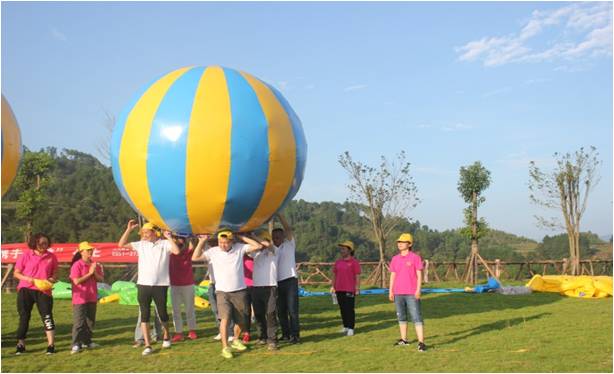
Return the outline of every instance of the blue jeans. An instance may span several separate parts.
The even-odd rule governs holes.
[[[398,320],[401,323],[407,323],[408,319],[407,318],[409,314],[413,323],[416,325],[422,325],[423,323],[421,313],[420,300],[416,299],[414,295],[395,295],[394,299]]]
[[[299,311],[298,288],[298,278],[292,277],[278,282],[278,309],[277,307],[278,316],[283,336],[295,337],[299,338]]]

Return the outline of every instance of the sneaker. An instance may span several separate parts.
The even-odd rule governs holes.
[[[70,353],[73,354],[79,353],[81,351],[81,347],[77,344],[76,344],[72,346],[71,351]]]
[[[142,341],[135,341],[132,346],[133,348],[137,348],[144,344],[144,342]]]
[[[289,344],[299,344],[300,342],[300,341],[299,337],[293,336],[294,337],[291,337],[289,342],[291,343]]]
[[[276,343],[273,342],[268,344],[267,349],[270,351],[277,351],[278,349],[278,347]]]
[[[178,333],[173,336],[172,341],[174,343],[181,341],[184,339],[182,333]]]
[[[345,334],[347,333],[348,329],[349,328],[344,327],[338,332]]]
[[[247,343],[249,343],[250,339],[250,335],[247,331],[246,333],[244,333],[242,340],[242,342],[246,344]]]
[[[53,345],[49,345],[47,348],[46,353],[47,355],[51,355],[56,353],[55,350],[55,346]]]
[[[163,340],[162,347],[163,348],[170,348],[171,346],[171,340]]]
[[[16,355],[20,355],[26,352],[26,349],[24,345],[20,344],[19,343],[16,347],[16,351],[15,353]]]
[[[99,346],[101,345],[94,342],[90,342],[92,343],[85,345],[85,348],[89,349],[93,349],[101,347]]]
[[[233,342],[234,338],[234,336],[229,336],[231,337],[228,337],[227,341],[229,342]]]
[[[419,342],[418,345],[418,351],[423,352],[425,352],[427,349],[426,345],[422,342]]]
[[[231,349],[228,347],[222,349],[221,356],[227,359],[229,359],[233,358],[233,355]]]
[[[221,340],[221,335],[219,332],[213,339],[218,341]]]
[[[354,331],[353,329],[349,329],[348,327],[347,332],[346,336],[347,335],[348,336],[352,336],[354,335]]]
[[[402,346],[409,345],[409,344],[406,340],[400,339],[393,345],[398,346]]]
[[[143,356],[149,355],[153,353],[153,348],[152,350],[151,346],[147,346],[147,348],[146,346],[142,353]]]
[[[239,340],[234,340],[231,345],[232,348],[237,350],[238,351],[243,351],[247,349],[247,347]]]
[[[196,340],[197,339],[197,335],[195,331],[194,330],[190,330],[188,334],[188,338],[192,340]]]
[[[267,343],[266,339],[259,339],[257,342],[258,345],[266,345]]]

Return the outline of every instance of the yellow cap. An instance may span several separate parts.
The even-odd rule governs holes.
[[[79,244],[78,249],[79,251],[88,250],[92,250],[96,248],[92,246],[91,246],[89,242],[88,241],[84,241],[80,243]]]
[[[224,231],[220,231],[217,236],[218,240],[223,237],[225,236],[228,239],[233,239],[233,235],[231,231],[227,230],[222,230]]]
[[[262,239],[270,242],[272,239],[270,233],[266,230],[262,230],[257,233],[257,236]]]
[[[398,239],[397,238],[397,242],[406,242],[413,243],[413,236],[409,233],[402,233]]]
[[[354,243],[351,241],[347,240],[341,243],[338,243],[338,246],[343,246],[348,248],[352,251],[354,251]]]
[[[43,279],[34,279],[34,284],[39,290],[44,291],[50,290],[52,288],[53,284],[47,280]]]

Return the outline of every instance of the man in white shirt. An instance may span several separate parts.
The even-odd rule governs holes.
[[[164,231],[164,239],[159,238],[155,230],[155,225],[146,222],[140,230],[141,241],[128,243],[129,234],[139,225],[135,220],[130,220],[125,231],[118,242],[118,246],[132,249],[137,252],[138,260],[137,295],[141,314],[141,327],[145,344],[145,348],[142,354],[148,355],[154,352],[151,347],[149,330],[150,306],[153,299],[161,321],[163,332],[163,348],[170,348],[171,344],[168,325],[169,317],[166,309],[167,299],[167,291],[170,284],[169,268],[170,254],[179,254],[180,250],[172,239],[170,231]]]
[[[277,340],[276,336],[277,324],[277,263],[278,259],[275,252],[269,231],[263,231],[258,234],[258,240],[266,249],[253,253],[249,255],[254,258],[253,279],[253,289],[252,302],[256,319],[260,330],[259,344],[268,344],[268,350],[277,350]]]
[[[272,238],[275,251],[278,257],[277,278],[278,304],[277,304],[279,321],[281,326],[282,332],[281,340],[288,340],[293,344],[300,343],[299,318],[298,283],[295,258],[296,246],[292,230],[286,220],[281,214],[276,214],[284,229],[276,228],[272,230]],[[272,220],[270,224],[272,227]]]
[[[244,278],[243,255],[263,249],[262,245],[251,238],[241,235],[237,235],[244,243],[235,242],[233,233],[225,230],[218,233],[218,246],[208,249],[201,255],[202,250],[206,241],[203,236],[199,236],[199,241],[192,258],[195,262],[205,260],[212,264],[215,270],[215,277],[216,297],[220,322],[219,331],[221,335],[222,351],[221,355],[225,358],[233,358],[231,348],[242,351],[248,348],[241,343],[239,336],[246,330],[248,317],[250,319],[250,305],[248,301],[248,293]],[[235,322],[234,337],[231,347],[228,346],[228,335],[227,330],[228,324],[231,319]]]

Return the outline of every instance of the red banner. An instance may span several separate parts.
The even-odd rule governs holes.
[[[118,247],[116,243],[89,243],[94,247],[93,256],[94,261],[105,263],[134,263],[138,262],[137,253],[130,249]],[[26,243],[15,243],[11,244],[2,244],[1,249],[2,255],[1,260],[2,264],[15,263],[18,257],[28,248]],[[54,253],[57,257],[59,262],[71,262],[72,258],[78,247],[78,243],[62,243],[58,244],[53,244],[49,251]]]

